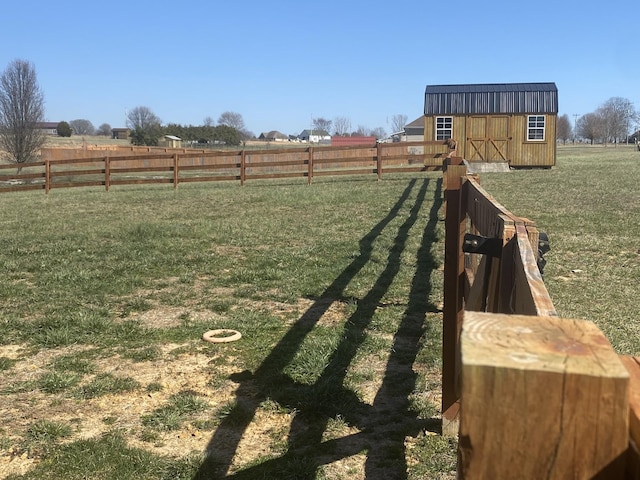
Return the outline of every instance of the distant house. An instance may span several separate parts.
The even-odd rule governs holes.
[[[374,146],[376,142],[376,136],[332,136],[331,139],[331,145],[334,146]]]
[[[57,126],[58,126],[58,122],[38,122],[37,124],[36,122],[36,127],[40,130],[44,131],[45,134],[50,135],[58,135]]]
[[[424,118],[424,140],[444,141],[452,138],[457,144],[457,154],[471,162],[507,162],[514,167],[549,167],[555,165],[556,155],[556,131],[558,108],[558,91],[555,83],[511,83],[505,84],[430,85],[425,89]]]
[[[274,141],[278,142],[287,141],[289,140],[289,137],[286,135],[274,130],[274,131],[265,132],[261,133],[259,137],[258,138],[259,140],[268,141]]]
[[[302,141],[312,143],[322,143],[327,144],[331,142],[331,136],[328,132],[321,130],[313,130],[305,129],[297,137]]]
[[[420,141],[425,141],[424,130],[425,118],[426,117],[422,116],[404,126],[404,140],[409,142]]]
[[[164,135],[159,141],[159,146],[161,146],[169,148],[181,148],[182,146],[182,139],[179,137],[172,135]]]
[[[112,138],[115,139],[128,139],[130,130],[127,128],[114,128],[111,130],[112,134]]]

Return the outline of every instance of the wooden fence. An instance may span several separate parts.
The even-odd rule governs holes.
[[[640,462],[636,446],[640,440],[640,359],[618,356],[602,333],[592,322],[558,318],[540,272],[541,253],[547,245],[532,221],[510,213],[481,187],[477,177],[468,174],[461,158],[446,159],[443,170],[446,222],[445,246],[442,391],[443,434],[459,435],[458,476],[463,479],[592,479],[640,479]]]
[[[325,147],[309,147],[255,150],[219,151],[186,151],[182,149],[173,152],[159,151],[141,154],[131,152],[125,155],[119,155],[113,151],[107,151],[101,156],[93,150],[84,157],[78,157],[79,149],[69,153],[69,158],[46,158],[42,161],[18,165],[12,164],[0,165],[0,192],[23,190],[44,189],[47,193],[54,188],[102,186],[108,191],[112,186],[136,184],[172,184],[175,189],[179,184],[193,182],[238,181],[242,186],[248,180],[304,177],[310,184],[315,177],[342,175],[360,175],[375,174],[379,180],[384,174],[393,173],[416,172],[441,169],[443,159],[451,154],[449,146],[442,142],[397,142],[363,146]]]

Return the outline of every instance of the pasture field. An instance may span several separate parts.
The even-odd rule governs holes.
[[[455,478],[456,443],[439,435],[443,234],[441,173],[395,177],[322,179],[309,187],[301,181],[182,185],[176,190],[158,186],[57,190],[50,193],[22,192],[0,195],[1,269],[0,300],[0,479],[146,479],[265,478],[300,479]],[[513,213],[531,218],[552,239],[544,279],[560,316],[595,320],[620,353],[640,354],[636,300],[640,287],[640,212],[640,154],[627,147],[559,147],[557,168],[481,175],[481,184]],[[234,343],[213,344],[200,340],[205,331],[219,328],[239,330],[243,337]]]
[[[163,186],[57,190],[45,196],[42,192],[17,192],[0,196],[3,280],[0,284],[0,473],[9,478],[150,478],[450,478],[455,467],[455,442],[439,437],[442,225],[438,218],[442,193],[439,173],[416,177],[360,178],[319,181],[312,186],[299,182],[262,182],[240,188],[236,183],[192,184],[174,190]],[[238,330],[243,336],[237,343],[211,344],[200,339],[205,331],[221,328]]]
[[[550,235],[551,251],[544,256],[547,262],[543,278],[560,317],[593,320],[607,336],[618,353],[640,355],[640,325],[638,300],[640,292],[640,153],[632,146],[567,146],[558,147],[557,167],[550,170],[528,170],[512,172],[508,174],[482,174],[481,181],[484,187],[512,212],[534,220],[539,229]]]

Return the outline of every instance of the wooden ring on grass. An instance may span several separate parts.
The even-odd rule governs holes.
[[[241,333],[235,330],[227,329],[218,329],[205,332],[202,337],[203,340],[213,343],[224,343],[236,341],[241,338]]]

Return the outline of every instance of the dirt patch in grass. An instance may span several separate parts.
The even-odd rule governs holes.
[[[4,357],[12,359],[17,359],[21,357],[24,353],[27,345],[0,345],[0,357]]]
[[[212,419],[217,408],[232,398],[235,384],[225,378],[236,371],[234,365],[213,365],[210,345],[194,343],[161,345],[162,354],[158,360],[143,362],[134,362],[116,355],[96,360],[97,372],[82,379],[84,385],[101,373],[108,373],[117,377],[129,377],[139,383],[140,387],[129,393],[102,396],[86,400],[74,398],[72,390],[53,395],[43,393],[37,388],[1,395],[0,416],[3,420],[2,433],[8,440],[6,448],[0,450],[0,477],[15,473],[23,473],[39,460],[30,457],[25,440],[27,428],[41,419],[72,425],[75,433],[65,441],[97,437],[115,428],[126,432],[131,444],[163,455],[180,456],[194,451],[204,452],[214,428],[197,428],[193,425],[199,419],[203,425]],[[172,395],[183,391],[189,391],[203,399],[208,406],[206,415],[186,420],[181,428],[166,432],[158,431],[152,443],[142,440],[145,429],[141,422],[142,417],[167,404]],[[3,384],[7,385],[35,381],[48,370],[55,358],[80,352],[78,347],[50,350],[44,350],[35,355],[18,361],[12,368],[5,372]],[[0,354],[12,358],[20,358],[25,347],[17,345],[5,345],[0,350]],[[186,352],[177,355],[175,351]]]
[[[296,411],[269,404],[251,404],[254,415],[237,444],[233,440],[237,435],[227,423],[225,432],[219,425],[235,401],[258,402],[249,395],[241,399],[237,395],[238,384],[233,379],[245,374],[243,365],[235,362],[234,351],[221,349],[198,338],[187,342],[149,345],[158,350],[151,360],[135,361],[111,350],[94,352],[92,346],[79,346],[42,350],[31,356],[28,345],[0,345],[0,356],[16,361],[3,374],[0,403],[0,476],[26,473],[40,461],[39,454],[29,448],[28,428],[42,419],[71,426],[73,434],[61,441],[67,442],[98,437],[114,429],[126,435],[129,445],[163,456],[182,457],[195,453],[204,457],[211,447],[210,442],[215,433],[217,453],[228,444],[233,458],[229,471],[233,472],[245,466],[286,452]],[[295,303],[239,299],[240,305],[265,309],[289,324],[306,312],[319,310],[318,324],[337,326],[345,322],[353,305],[340,301],[301,298]],[[364,404],[392,402],[394,398],[382,399],[378,396],[389,357],[378,352],[360,359],[351,366],[355,376],[351,386]],[[155,305],[145,312],[131,312],[126,320],[135,320],[149,328],[172,328],[187,318],[199,321],[212,318],[213,312],[177,307]],[[79,383],[54,394],[42,392],[38,382],[43,376],[52,372],[57,359],[77,356],[91,363],[91,373],[78,374],[82,377]],[[202,411],[186,416],[177,427],[157,428],[144,423],[146,418],[166,408],[175,396],[185,392],[196,397],[206,405]],[[365,479],[364,468],[368,456],[363,452],[330,459],[321,469],[328,478]],[[133,380],[138,387],[129,392],[86,398],[79,397],[77,391],[101,375]],[[363,447],[358,427],[331,420],[332,425],[325,431],[323,441],[337,439],[342,446],[356,452]],[[432,393],[423,401],[439,403],[438,394]],[[231,291],[216,291],[215,295],[232,295]],[[244,396],[251,387],[244,382]],[[241,341],[234,348],[242,348]]]

